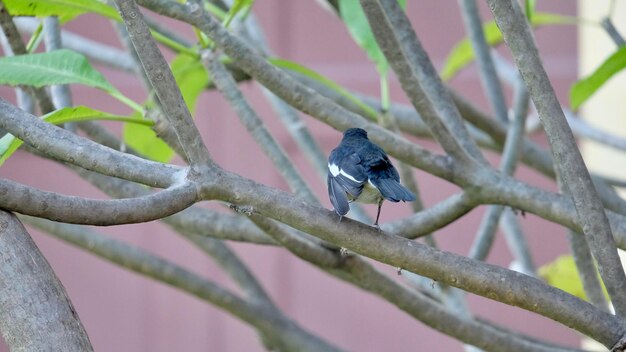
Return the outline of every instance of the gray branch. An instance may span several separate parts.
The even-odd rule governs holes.
[[[467,32],[468,32],[472,47],[475,54],[482,85],[495,116],[497,118],[504,123],[508,123],[508,115],[503,90],[498,77],[490,52],[490,48],[485,38],[483,30],[483,26],[475,0],[460,0],[460,5]]]
[[[276,169],[287,183],[292,192],[303,199],[314,204],[319,204],[319,201],[308,185],[301,176],[290,159],[285,151],[267,129],[261,118],[255,112],[245,99],[237,87],[236,83],[219,59],[219,53],[215,52],[204,51],[202,54],[202,60],[204,65],[221,93],[238,115],[242,123],[259,146],[272,162]]]
[[[426,149],[409,142],[405,139],[379,126],[369,123],[362,117],[339,106],[327,98],[316,93],[304,85],[296,81],[288,74],[267,62],[243,41],[224,29],[218,21],[209,15],[198,5],[194,3],[181,4],[167,0],[140,0],[142,5],[160,14],[182,20],[199,28],[217,45],[246,72],[279,97],[294,107],[339,130],[343,130],[354,127],[367,128],[369,137],[389,153],[405,163],[424,170],[434,175],[448,179],[451,177],[448,158],[434,154]]]
[[[584,291],[589,301],[599,308],[605,311],[610,312],[609,306],[602,288],[595,263],[584,235],[568,230],[568,238],[572,255],[574,259],[577,270],[582,283]]]
[[[625,334],[626,328],[625,322],[621,318],[607,314],[596,309],[592,305],[529,276],[453,254],[445,253],[413,241],[391,235],[381,236],[381,231],[346,218],[339,223],[333,212],[304,203],[284,192],[278,191],[233,174],[224,172],[220,178],[220,187],[210,186],[204,193],[232,203],[251,206],[251,212],[257,212],[342,247],[395,267],[400,267],[420,275],[429,277],[449,285],[511,305],[517,306],[540,314],[567,325],[599,341],[607,346],[611,346]]]
[[[571,131],[541,61],[529,26],[517,2],[509,0],[488,0],[489,6],[520,71],[527,85],[542,122],[552,149],[559,175],[563,180],[564,185],[573,198],[580,222],[593,254],[597,261],[599,270],[617,313],[623,316],[626,312],[626,278],[614,242],[612,232],[601,201],[595,189]]]
[[[63,286],[40,251],[16,216],[4,211],[0,211],[0,280],[0,331],[12,351],[44,351],[52,349],[67,351],[93,351],[87,334]]]
[[[459,113],[436,71],[418,39],[411,25],[397,1],[381,2],[374,0],[362,0],[361,4],[379,44],[400,82],[404,91],[408,94],[414,106],[429,127],[431,132],[447,153],[461,161],[470,162],[468,156],[483,164],[488,164],[467,131]]]
[[[207,280],[192,272],[141,249],[107,237],[96,232],[76,225],[62,224],[34,218],[27,218],[29,223],[61,239],[84,249],[116,264],[182,290],[210,303],[232,314],[247,323],[251,325],[277,345],[273,347],[290,351],[337,351],[337,349],[319,338],[311,334],[271,307],[255,304],[240,298],[213,282]]]
[[[7,179],[0,179],[0,195],[2,195],[2,209],[13,211],[28,215],[35,216],[68,223],[96,225],[104,226],[152,221],[178,212],[194,203],[198,197],[196,185],[190,181],[143,197],[115,200],[100,200],[71,196],[62,195],[57,193],[39,190]]]
[[[104,174],[118,177],[156,187],[167,187],[179,181],[180,168],[146,160],[127,154],[118,152],[45,122],[19,109],[0,98],[0,128],[9,132],[40,152],[56,159],[70,163]]]
[[[212,165],[212,161],[199,133],[187,108],[179,88],[168,65],[156,44],[134,0],[114,0],[127,29],[128,33],[142,65],[146,75],[157,95],[163,111],[174,130],[187,157],[195,167],[201,168]]]
[[[472,319],[466,319],[449,310],[423,293],[412,290],[383,274],[377,270],[360,257],[352,255],[342,258],[337,253],[315,245],[289,233],[289,228],[270,219],[265,218],[256,214],[252,214],[251,219],[278,242],[297,256],[317,266],[338,278],[377,295],[393,304],[413,317],[434,329],[470,344],[492,351],[566,351],[567,349],[538,342],[519,335],[513,334],[509,331],[496,329],[489,325]]]

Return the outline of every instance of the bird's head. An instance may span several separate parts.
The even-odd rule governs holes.
[[[367,138],[367,133],[364,129],[358,128],[351,128],[347,130],[343,133],[344,138],[351,137],[363,138]]]

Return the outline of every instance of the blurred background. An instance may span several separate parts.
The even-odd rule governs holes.
[[[32,235],[66,288],[96,350],[103,351],[253,351],[264,350],[254,331],[245,324],[198,299],[125,270],[32,229]],[[230,244],[258,277],[278,306],[305,328],[350,351],[460,351],[462,344],[420,323],[387,302],[330,277],[281,249],[240,243]],[[314,1],[257,0],[252,10],[265,32],[269,45],[277,56],[298,62],[319,72],[352,90],[378,96],[379,82],[375,68],[353,41],[341,21]],[[205,91],[198,101],[195,119],[212,156],[223,167],[277,188],[288,190],[281,178],[218,93]],[[114,237],[149,250],[235,290],[235,285],[200,251],[158,222],[98,229]],[[441,68],[450,51],[466,34],[456,1],[408,1],[407,12],[419,37],[437,68]],[[579,30],[575,25],[544,26],[535,32],[545,66],[562,103],[566,104],[569,86],[578,78]],[[105,196],[62,166],[20,151],[0,169],[0,176],[50,191],[100,198]],[[470,294],[470,308],[475,314],[520,332],[572,347],[580,345],[578,333],[548,319]],[[241,83],[241,88],[273,134],[277,137],[324,204],[330,208],[324,182],[319,179],[264,98],[257,83]],[[528,238],[536,265],[540,266],[569,251],[564,229],[529,214],[519,218]],[[437,233],[436,239],[443,250],[466,255],[485,209],[481,207]],[[110,22],[98,16],[84,15],[66,25],[65,29],[106,44],[121,47]],[[113,113],[128,114],[130,109],[91,87],[71,86],[74,102]],[[475,65],[471,65],[449,82],[453,87],[485,111],[489,111]],[[417,169],[416,175],[426,206],[437,203],[459,189]],[[146,93],[138,81],[126,73],[95,65],[113,85],[138,102],[145,100]],[[327,154],[340,141],[341,134],[305,115],[304,119]],[[577,16],[575,1],[546,1],[538,3],[538,11]],[[488,262],[508,268],[512,260],[502,236],[498,236]],[[556,185],[534,171],[522,166],[515,175],[530,183],[554,191]],[[381,221],[386,222],[411,214],[408,204],[389,204],[382,209]],[[391,101],[408,103],[393,74],[391,78]],[[191,41],[195,36],[189,27],[168,19],[161,19],[162,23],[186,34]],[[13,90],[2,86],[0,96],[15,102]],[[480,2],[483,21],[491,20],[489,10]],[[440,149],[429,140],[415,140],[428,148]],[[395,268],[378,265],[380,269],[395,276]],[[111,130],[121,133],[120,124],[107,123]],[[532,138],[546,146],[541,135],[537,134]],[[376,206],[367,206],[366,210],[375,216]],[[497,50],[508,59],[506,47]],[[489,154],[490,160],[497,164],[497,155]],[[214,209],[225,209],[220,205],[206,204]],[[510,104],[512,92],[508,89],[507,98]],[[165,49],[166,56],[171,59],[174,55]],[[0,341],[0,352],[7,349]],[[600,50],[593,52],[605,58]]]

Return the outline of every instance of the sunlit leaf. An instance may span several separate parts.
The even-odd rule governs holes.
[[[109,94],[137,111],[143,111],[142,107],[123,95],[104,78],[89,62],[82,54],[65,49],[48,52],[4,57],[0,57],[0,84],[15,86],[20,85],[26,85],[38,87],[53,85],[77,83],[103,90]]]
[[[14,16],[35,16],[39,17],[58,16],[62,22],[68,21],[80,15],[87,13],[95,13],[114,20],[119,21],[120,19],[119,15],[115,9],[102,2],[95,0],[3,0],[4,3],[9,13]]]
[[[208,85],[210,80],[206,70],[203,66],[198,57],[194,57],[184,54],[180,54],[172,60],[171,65],[172,72],[184,98],[189,110],[194,114],[197,99],[200,94]]]
[[[578,81],[570,88],[570,104],[573,109],[577,109],[587,100],[612,77],[617,73],[623,70],[626,66],[626,47],[621,47],[604,61],[593,73],[585,78]]]
[[[163,140],[158,137],[152,128],[144,125],[136,124],[125,124],[123,130],[123,139],[126,144],[152,160],[160,162],[168,162],[171,160],[175,153]],[[141,118],[140,114],[136,113],[133,117],[137,118]]]
[[[573,257],[570,255],[564,255],[559,257],[554,261],[543,266],[539,270],[539,275],[550,285],[556,287],[577,297],[587,300]],[[603,288],[608,300],[608,295],[604,287]]]

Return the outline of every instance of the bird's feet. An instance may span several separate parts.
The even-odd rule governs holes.
[[[401,267],[397,267],[396,270],[397,270],[397,274],[398,276],[402,275],[402,272],[403,268]]]
[[[379,232],[383,232],[379,224],[377,223],[375,223],[371,226]]]

